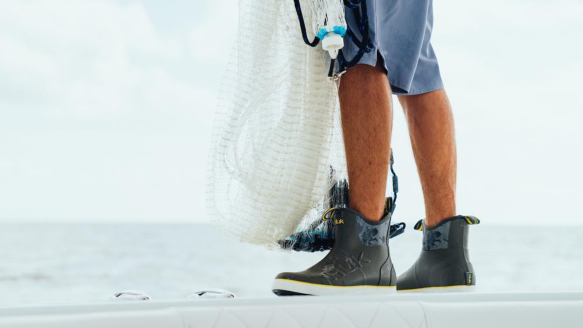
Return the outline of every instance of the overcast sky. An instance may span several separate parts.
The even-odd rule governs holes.
[[[215,101],[236,26],[237,0],[176,0],[171,2],[115,0],[0,0],[0,221],[71,221],[196,222],[206,220],[204,205],[204,172]],[[454,108],[459,146],[459,212],[482,218],[485,223],[535,224],[583,224],[578,205],[583,201],[582,148],[583,99],[581,92],[583,69],[583,47],[580,36],[583,2],[574,0],[496,0],[485,2],[451,0],[435,2],[434,46],[441,64],[443,77]],[[422,198],[402,113],[396,107],[393,145],[401,186],[396,219],[412,223],[423,217]]]

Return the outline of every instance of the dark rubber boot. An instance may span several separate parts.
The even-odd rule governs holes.
[[[378,222],[368,220],[356,211],[346,208],[329,209],[324,218],[334,224],[335,241],[331,250],[324,259],[306,270],[299,272],[286,272],[278,274],[272,286],[273,292],[279,296],[298,295],[326,295],[368,293],[387,293],[395,291],[396,276],[390,256],[389,249],[390,214],[386,215]]]
[[[468,239],[469,225],[479,224],[480,222],[477,218],[470,216],[456,216],[446,219],[434,227],[427,228],[423,219],[416,224],[415,229],[423,231],[423,242],[422,251],[419,257],[412,267],[398,278],[397,291],[418,291],[427,292],[450,291],[472,291],[476,284],[476,276],[468,254]]]

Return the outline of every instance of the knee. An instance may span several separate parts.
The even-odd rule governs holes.
[[[410,107],[411,109],[410,102],[410,97],[414,97],[412,96],[406,96],[398,95],[397,97],[402,108],[406,118],[410,118]]]
[[[422,115],[425,109],[431,108],[435,111],[442,107],[449,107],[449,102],[446,95],[445,90],[441,89],[426,93],[414,95],[399,95],[398,98],[402,108],[403,108],[405,115],[413,117],[415,114]]]

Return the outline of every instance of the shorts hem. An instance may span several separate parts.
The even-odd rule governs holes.
[[[438,90],[444,89],[443,83],[440,78],[439,82],[428,85],[430,86],[418,87],[405,87],[398,81],[392,80],[387,67],[383,59],[383,67],[385,71],[391,87],[392,93],[396,95],[402,95],[406,96],[423,94]],[[376,62],[378,61],[378,57],[376,58],[368,58],[365,60],[363,59],[356,64],[362,64],[374,67],[376,67]]]
[[[438,82],[440,83],[433,84],[422,88],[411,88],[409,91],[405,92],[393,92],[394,94],[407,96],[418,95],[444,89],[444,86],[442,82]],[[402,89],[400,90],[404,90],[406,89]]]

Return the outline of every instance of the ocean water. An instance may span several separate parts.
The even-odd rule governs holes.
[[[97,301],[103,301],[115,292],[126,289],[136,289],[148,293],[155,299],[181,299],[196,290],[207,288],[223,288],[236,293],[238,298],[258,298],[273,297],[270,288],[273,277],[280,271],[302,270],[323,257],[323,253],[305,254],[271,251],[258,246],[243,244],[222,235],[216,227],[203,224],[0,224],[0,305]],[[583,248],[580,243],[583,227],[527,227],[482,225],[470,227],[471,258],[475,268],[479,291],[583,291]],[[391,252],[398,273],[404,272],[420,252],[421,233],[408,228],[405,234],[391,240]]]

